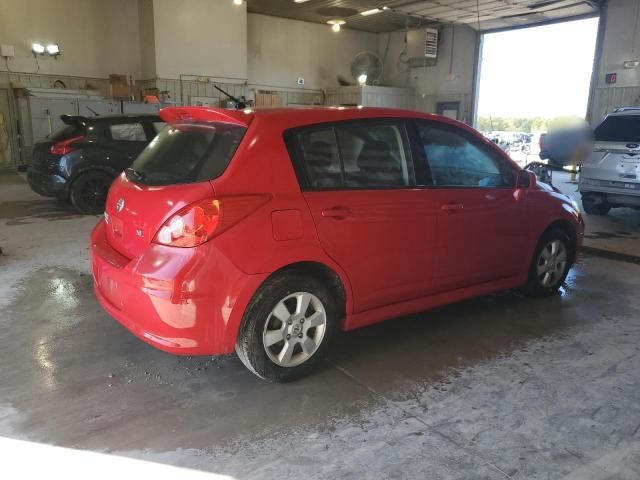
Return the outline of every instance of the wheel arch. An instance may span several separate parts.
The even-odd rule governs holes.
[[[569,221],[565,219],[560,218],[555,220],[550,223],[540,235],[541,237],[548,232],[552,230],[558,230],[562,231],[567,234],[570,240],[572,251],[571,250],[572,263],[574,263],[576,259],[577,249],[577,233],[575,228],[573,224]]]
[[[108,174],[112,176],[114,180],[119,175],[118,171],[112,168],[106,166],[96,165],[89,165],[91,166],[82,167],[75,171],[73,175],[69,179],[66,183],[66,193],[70,194],[72,188],[77,179],[84,174],[91,172],[100,172]]]
[[[313,260],[299,261],[288,264],[274,271],[265,279],[264,284],[274,277],[288,273],[295,273],[312,276],[318,279],[330,287],[335,294],[338,301],[341,326],[342,327],[348,311],[347,305],[349,300],[348,285],[343,277],[333,268],[321,262]]]

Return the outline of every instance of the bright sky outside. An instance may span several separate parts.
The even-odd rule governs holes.
[[[585,116],[593,62],[598,23],[597,18],[593,18],[538,27],[534,27],[485,35],[484,40],[478,112],[478,116],[511,117],[542,117],[551,118],[564,115]]]

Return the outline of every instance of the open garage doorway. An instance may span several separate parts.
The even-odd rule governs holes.
[[[540,135],[552,128],[578,122],[586,116],[598,28],[598,17],[583,19],[484,34],[480,60],[476,127],[503,148],[517,161],[523,164],[538,160]]]

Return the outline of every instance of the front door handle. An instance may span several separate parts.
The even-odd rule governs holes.
[[[342,207],[332,207],[334,208],[325,209],[321,211],[321,215],[326,218],[343,219],[351,215],[351,213],[349,209]]]
[[[441,210],[445,211],[449,211],[453,212],[461,210],[464,208],[462,203],[456,202],[449,202],[441,205]]]

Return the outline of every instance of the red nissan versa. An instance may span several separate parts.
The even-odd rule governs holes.
[[[169,124],[113,184],[108,193],[105,216],[91,233],[91,257],[96,295],[107,312],[144,341],[170,353],[192,355],[228,354],[235,350],[250,371],[269,381],[287,381],[306,374],[324,358],[337,330],[349,330],[489,292],[518,287],[535,296],[556,292],[568,273],[583,237],[583,221],[575,203],[514,164],[500,149],[463,124],[442,117],[403,110],[335,107],[231,111],[201,108],[167,108],[159,114]]]

